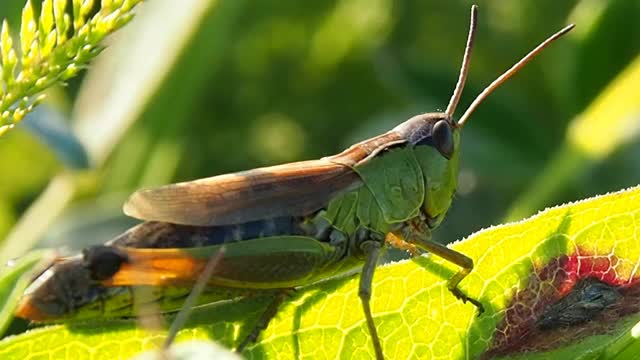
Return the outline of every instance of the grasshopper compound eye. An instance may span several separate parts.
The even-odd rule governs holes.
[[[128,261],[127,255],[115,247],[111,246],[98,245],[84,249],[83,252],[83,258],[86,266],[89,270],[90,274],[92,280],[100,281],[105,280],[110,278],[118,272],[122,264]]]
[[[439,151],[441,155],[448,159],[450,159],[454,152],[454,143],[452,131],[450,124],[445,120],[439,120],[434,126],[432,132],[433,143],[435,148]]]

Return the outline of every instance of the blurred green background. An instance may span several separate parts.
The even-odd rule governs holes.
[[[0,239],[5,239],[3,257],[16,256],[37,241],[42,246],[77,248],[104,241],[136,222],[121,215],[121,204],[134,189],[291,161],[316,158],[336,153],[357,141],[387,130],[417,113],[444,110],[455,84],[467,33],[471,2],[364,0],[303,1],[283,0],[251,2],[246,0],[184,1],[155,0],[143,5],[134,21],[109,39],[107,48],[82,77],[51,91],[45,108],[0,139]],[[550,34],[572,21],[577,29],[551,47],[493,95],[477,110],[464,130],[459,192],[447,219],[435,236],[441,242],[451,242],[490,225],[532,214],[545,207],[631,186],[640,183],[640,98],[639,65],[632,65],[640,51],[640,0],[601,1],[479,1],[479,24],[469,77],[457,114],[492,80]],[[36,124],[61,116],[75,135],[52,141]],[[16,27],[24,0],[0,1],[0,15]],[[91,165],[82,170],[84,156],[82,143]]]

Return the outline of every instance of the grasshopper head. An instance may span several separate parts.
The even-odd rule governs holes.
[[[427,217],[428,223],[432,228],[437,226],[450,206],[456,189],[459,167],[460,129],[454,122],[452,117],[448,113],[437,112],[417,115],[396,128],[395,130],[403,134],[408,141],[413,147],[417,159],[426,180],[425,197],[422,207],[422,211]]]

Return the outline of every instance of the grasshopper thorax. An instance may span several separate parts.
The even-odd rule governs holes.
[[[459,156],[460,132],[451,115],[444,112],[436,112],[417,115],[398,126],[393,130],[403,137],[411,148],[425,181],[424,197],[420,211],[430,228],[438,226],[451,204],[457,185],[457,180],[459,169]]]

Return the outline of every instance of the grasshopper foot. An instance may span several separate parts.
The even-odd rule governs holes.
[[[472,304],[477,308],[478,312],[478,316],[480,316],[485,311],[484,307],[480,301],[470,297],[465,294],[459,289],[455,287],[450,289],[450,290],[455,297],[460,300],[464,303],[468,302]]]

